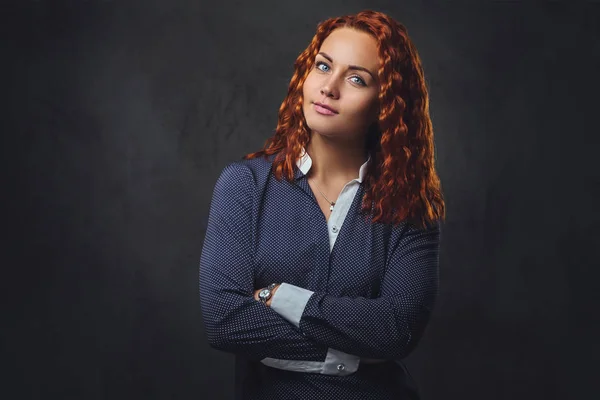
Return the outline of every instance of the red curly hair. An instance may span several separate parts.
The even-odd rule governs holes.
[[[362,203],[361,212],[370,214],[371,221],[396,224],[408,220],[422,227],[431,222],[445,219],[445,206],[439,178],[435,170],[433,130],[429,110],[429,98],[420,57],[404,26],[385,14],[370,10],[366,10],[353,15],[330,18],[318,24],[316,33],[308,47],[299,55],[294,64],[295,70],[290,82],[287,95],[279,109],[278,123],[274,135],[267,140],[262,150],[245,155],[244,160],[277,154],[273,161],[273,174],[279,181],[284,175],[289,182],[294,179],[294,167],[297,159],[310,140],[310,131],[304,119],[302,89],[305,81],[314,64],[315,58],[324,40],[335,28],[347,27],[371,34],[378,42],[379,65],[378,74],[380,84],[378,100],[380,113],[377,123],[372,126],[367,134],[367,149],[371,157],[364,180],[365,192]]]

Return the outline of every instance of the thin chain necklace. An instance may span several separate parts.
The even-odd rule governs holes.
[[[326,200],[329,204],[330,202],[330,211],[333,211],[335,204],[335,202],[330,201],[319,188],[316,184],[316,183],[312,182],[316,185],[315,186],[320,193]]]

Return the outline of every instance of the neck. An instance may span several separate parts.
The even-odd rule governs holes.
[[[309,174],[324,186],[344,184],[353,179],[358,178],[359,169],[363,163],[367,160],[368,156],[364,143],[360,142],[343,142],[331,140],[319,134],[312,133],[311,138],[306,148],[306,150],[311,158],[312,164]]]

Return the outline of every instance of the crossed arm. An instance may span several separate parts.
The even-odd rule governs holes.
[[[275,298],[275,294],[283,284],[284,290],[279,292],[277,299],[276,306],[272,308],[280,315],[295,326],[299,326],[299,321],[303,312],[307,299],[314,292],[286,283],[279,284],[271,291],[272,295],[264,304],[268,307],[272,307],[272,304]],[[376,362],[387,361],[384,359],[370,359],[362,357],[359,361],[366,362]],[[263,289],[257,289],[254,293],[254,298],[256,301],[260,301],[258,294]],[[345,359],[353,358],[351,354]]]
[[[241,354],[250,359],[261,360],[267,357],[279,359],[314,361],[324,359],[329,349],[327,345],[308,338],[296,327],[291,324],[273,310],[253,298],[254,286],[254,278],[252,270],[253,256],[252,208],[255,194],[254,180],[251,171],[245,166],[233,163],[225,168],[216,182],[210,207],[208,222],[199,267],[199,290],[202,315],[209,345],[214,348],[228,352]]]
[[[241,164],[231,164],[224,169],[215,186],[200,266],[200,292],[202,309],[209,345],[224,351],[244,354],[252,359],[274,358],[300,360],[323,359],[330,347],[359,357],[382,359],[400,359],[405,357],[415,348],[426,326],[435,303],[438,286],[439,223],[426,230],[407,225],[401,239],[389,258],[379,297],[374,299],[341,297],[319,292],[314,292],[288,284],[288,288],[303,294],[289,297],[278,289],[273,298],[276,303],[288,302],[287,310],[295,310],[291,313],[280,313],[256,300],[251,266],[253,261],[252,202],[255,191],[252,172]]]

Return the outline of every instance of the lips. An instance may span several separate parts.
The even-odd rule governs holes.
[[[314,104],[326,109],[330,110],[331,111],[336,114],[339,112],[335,109],[329,106],[319,102],[314,102]]]

